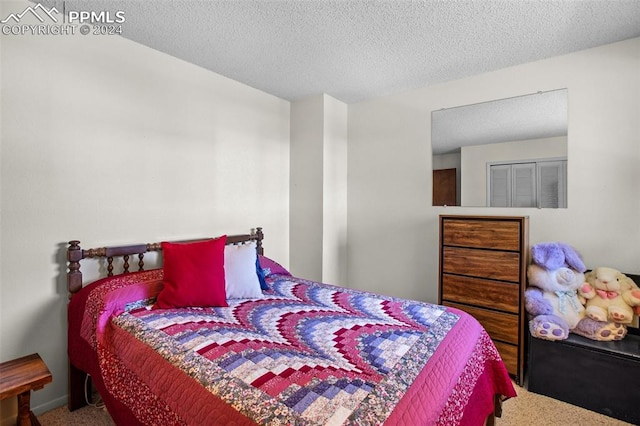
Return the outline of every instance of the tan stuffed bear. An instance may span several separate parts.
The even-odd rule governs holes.
[[[538,243],[530,248],[532,261],[527,270],[528,286],[524,293],[525,308],[529,316],[529,329],[532,337],[548,340],[566,340],[571,332],[594,340],[603,341],[621,340],[627,333],[627,326],[611,321],[597,321],[586,316],[584,305],[585,299],[579,296],[578,292],[585,283],[584,273],[586,268],[579,253],[571,246],[558,242]]]
[[[610,320],[622,324],[628,324],[632,322],[634,311],[633,307],[640,306],[640,288],[627,276],[615,269],[607,267],[599,267],[585,274],[585,284],[579,289],[579,294],[587,300],[586,305],[586,315],[591,318],[597,321],[605,321]]]

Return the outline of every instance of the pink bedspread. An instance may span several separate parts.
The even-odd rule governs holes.
[[[273,275],[267,278],[270,289],[262,299],[230,300],[230,307],[157,310],[146,309],[161,286],[162,272],[158,270],[111,278],[82,291],[70,304],[70,318],[79,319],[78,309],[84,312],[75,337],[70,326],[70,356],[74,365],[100,375],[97,384],[114,419],[119,424],[291,424],[337,425],[342,424],[482,424],[493,409],[493,395],[515,396],[515,391],[495,347],[478,322],[463,312],[431,304],[388,297],[331,286],[282,275]],[[93,352],[98,365],[89,367],[75,361],[71,347]]]

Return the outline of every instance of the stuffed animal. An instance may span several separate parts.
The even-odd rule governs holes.
[[[578,291],[585,283],[584,273],[586,268],[580,256],[571,246],[562,243],[553,242],[534,245],[531,249],[532,264],[528,268],[527,273],[529,286],[525,292],[525,308],[530,315],[529,330],[533,337],[549,340],[565,340],[571,331],[594,340],[618,340],[623,338],[627,331],[625,326],[609,321],[597,321],[585,316],[584,299],[579,296]]]
[[[599,267],[585,274],[586,283],[580,289],[579,294],[587,299],[586,306],[586,315],[591,318],[597,321],[612,321],[623,324],[628,324],[632,322],[634,311],[634,307],[640,306],[640,290],[633,280],[614,268],[606,267]]]

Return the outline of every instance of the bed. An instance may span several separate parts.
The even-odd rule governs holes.
[[[263,424],[268,425],[491,424],[500,413],[502,401],[517,394],[496,349],[486,332],[474,318],[457,309],[344,288],[295,277],[279,264],[264,255],[262,228],[245,235],[231,235],[185,242],[140,244],[83,250],[77,240],[71,241],[67,250],[69,302],[68,309],[69,409],[74,410],[90,402],[89,389],[92,382],[117,425],[198,425]],[[80,266],[87,259],[98,259],[107,276],[85,284]],[[169,291],[183,291],[189,279],[195,279],[193,286],[217,280],[216,289],[202,288],[177,296]],[[162,265],[145,271],[145,254],[161,251]],[[212,260],[215,246],[215,267],[201,265],[200,257]],[[219,300],[193,301],[204,294]],[[218,293],[222,273],[224,294]]]

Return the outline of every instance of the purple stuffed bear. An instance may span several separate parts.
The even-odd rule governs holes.
[[[532,264],[528,268],[527,273],[529,286],[525,292],[525,308],[530,315],[529,328],[531,335],[538,338],[549,340],[563,340],[567,338],[570,332],[584,336],[594,340],[621,340],[626,334],[626,327],[612,322],[603,322],[595,321],[585,316],[584,299],[579,296],[577,291],[585,282],[584,273],[586,269],[581,257],[574,248],[564,243],[552,242],[534,245],[531,249]]]

